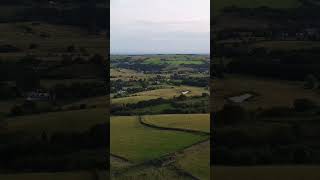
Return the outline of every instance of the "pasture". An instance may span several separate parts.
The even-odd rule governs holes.
[[[191,114],[193,115],[187,114],[176,115],[172,114],[163,114],[165,115],[160,115],[144,116],[144,122],[150,124],[161,127],[185,129],[193,130],[205,132],[210,132],[210,115],[208,114]]]
[[[129,96],[130,97],[116,98],[112,99],[112,104],[119,104],[136,103],[140,101],[144,101],[154,99],[160,98],[169,99],[171,98],[180,96],[182,91],[186,91],[187,90],[191,92],[186,96],[201,96],[203,92],[204,93],[208,93],[208,90],[204,89],[204,88],[188,86],[167,86],[166,88],[147,91],[136,93]]]
[[[200,144],[191,147],[186,149],[181,153],[177,155],[177,162],[175,163],[177,167],[182,169],[187,172],[191,173],[194,176],[202,180],[209,180],[210,178],[210,141],[207,141]]]
[[[110,149],[112,154],[115,154],[128,159],[136,163],[140,163],[149,160],[155,159],[176,151],[181,150],[195,143],[207,138],[207,136],[196,135],[188,133],[154,129],[149,127],[146,127],[140,124],[138,118],[134,116],[119,116],[117,117],[111,117],[110,125],[111,133],[110,143],[111,145]]]

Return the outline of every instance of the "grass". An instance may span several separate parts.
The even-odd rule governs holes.
[[[144,119],[145,122],[151,124],[162,127],[168,127],[185,129],[196,130],[206,132],[210,132],[210,119],[209,114],[182,114],[176,115],[172,114],[168,115],[159,115],[145,116]]]
[[[111,143],[110,141],[111,149],[111,153],[124,157],[136,163],[137,163],[157,158],[184,148],[192,144],[207,138],[206,136],[195,135],[188,133],[177,132],[171,131],[164,131],[155,129],[148,127],[142,126],[138,121],[137,117],[133,116],[123,116],[119,117],[111,117],[111,123],[110,121],[111,131]]]
[[[248,167],[223,167],[219,166],[217,167],[212,167],[211,170],[213,179],[234,180],[235,176],[239,180],[282,180],[316,180],[320,179],[320,172],[319,174],[320,166],[270,166]]]
[[[174,180],[191,180],[193,179],[187,176],[184,176],[178,173],[173,169],[169,167],[157,167],[157,168],[150,166],[143,166],[145,167],[137,168],[136,168],[118,176],[112,176],[111,179],[114,180],[161,180],[169,180],[167,179]]]
[[[200,144],[189,148],[184,151],[183,153],[178,155],[177,158],[176,166],[182,169],[187,172],[191,173],[194,176],[202,180],[209,180],[210,178],[210,141],[206,141],[206,142]]]
[[[34,115],[16,117],[12,118],[6,119],[7,124],[8,122],[7,130],[11,132],[18,131],[22,131],[27,132],[31,134],[38,134],[46,131],[47,133],[59,131],[59,132],[64,131],[84,131],[97,124],[101,123],[108,122],[108,118],[107,113],[105,107],[100,109],[90,109],[74,111],[67,111]]]
[[[168,99],[181,95],[181,91],[185,91],[187,90],[192,91],[186,96],[201,96],[203,92],[204,93],[205,93],[209,92],[203,88],[187,86],[172,86],[163,89],[159,89],[148,91],[141,92],[137,93],[134,94],[129,97],[118,98],[112,99],[112,103],[115,104],[119,104],[136,103],[140,101],[145,101],[153,99],[161,98]]]
[[[292,107],[294,100],[298,98],[305,98],[310,99],[316,102],[320,102],[320,98],[316,90],[308,90],[303,87],[303,82],[293,82],[282,80],[278,80],[263,78],[257,78],[245,76],[237,75],[228,75],[223,79],[215,80],[211,80],[212,94],[211,98],[216,99],[212,106],[213,110],[221,109],[225,102],[225,98],[241,94],[245,92],[251,92],[257,94],[257,95],[248,101],[243,103],[243,106],[251,109],[264,108],[268,108],[276,106],[279,107]]]

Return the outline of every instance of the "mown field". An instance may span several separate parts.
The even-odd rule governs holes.
[[[195,143],[208,138],[207,136],[196,135],[188,133],[154,129],[149,127],[146,127],[140,124],[137,117],[133,116],[122,116],[120,117],[112,117],[110,122],[111,130],[111,153],[128,159],[133,162],[138,163],[149,160],[159,158],[167,154],[172,153],[176,151],[181,150]]]
[[[208,114],[190,114],[172,115],[167,114],[163,115],[160,115],[144,116],[144,122],[161,127],[176,128],[183,129],[187,129],[205,132],[210,132],[210,115]]]
[[[316,180],[320,179],[320,172],[319,174],[320,167],[316,166],[271,166],[249,167],[225,167],[217,166],[217,167],[211,167],[212,179],[234,180],[236,176],[236,178],[240,180],[297,180]]]
[[[115,98],[111,100],[113,104],[119,104],[136,103],[140,101],[144,101],[152,99],[162,98],[167,99],[173,98],[174,96],[178,97],[181,93],[183,91],[189,91],[191,92],[185,96],[201,96],[203,92],[204,93],[208,93],[208,90],[204,89],[205,88],[186,86],[169,86],[167,87],[162,89],[158,89],[154,90],[141,92],[133,94],[128,97],[119,98]]]

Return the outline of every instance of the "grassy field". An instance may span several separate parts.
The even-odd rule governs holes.
[[[212,167],[211,171],[213,179],[234,180],[235,176],[239,180],[296,180],[316,180],[320,179],[320,172],[319,174],[320,167],[316,166],[272,166],[250,167],[223,167],[219,166],[217,167]]]
[[[255,8],[263,6],[265,6],[273,8],[291,8],[298,7],[300,4],[301,3],[297,0],[283,0],[279,1],[275,0],[221,0],[219,1],[214,1],[214,6],[213,4],[214,10],[214,14],[219,14],[219,12],[226,7],[235,6],[245,8]]]
[[[145,116],[144,118],[144,122],[155,125],[161,127],[166,127],[177,128],[194,130],[206,132],[210,132],[210,119],[209,114],[193,114],[191,115],[189,114],[173,115],[169,114],[171,115],[159,115]]]
[[[112,117],[110,122],[111,128],[111,153],[124,157],[132,161],[137,163],[157,158],[184,148],[192,144],[207,138],[207,136],[194,135],[189,133],[176,132],[172,131],[164,131],[142,126],[139,122],[137,117],[133,116],[123,116],[119,117]]]
[[[243,103],[243,107],[244,106],[251,109],[256,109],[260,107],[265,108],[269,108],[275,106],[290,107],[293,105],[293,101],[297,98],[306,98],[314,100],[315,102],[319,102],[320,98],[315,90],[308,90],[303,87],[303,82],[296,82],[281,80],[277,80],[258,78],[243,76],[230,75],[225,77],[224,79],[212,80],[212,98],[216,99],[213,104],[212,108],[216,110],[221,108],[225,102],[225,98],[226,98],[248,92],[257,94],[253,98]]]
[[[90,109],[74,111],[66,111],[62,112],[41,114],[37,115],[23,116],[6,119],[7,125],[8,123],[7,130],[10,131],[22,131],[27,132],[31,134],[35,133],[38,134],[46,130],[48,133],[57,131],[61,132],[62,131],[83,131],[88,129],[93,125],[101,123],[108,122],[108,118],[107,113],[105,108],[101,108],[99,109]]]
[[[120,175],[121,176],[112,176],[111,179],[114,180],[193,180],[193,179],[187,176],[180,174],[170,167],[163,167],[143,166],[144,167],[135,168],[131,170],[130,171]]]
[[[203,88],[187,86],[171,86],[163,89],[159,89],[148,91],[141,92],[130,95],[132,96],[127,97],[112,99],[112,103],[115,104],[119,104],[136,103],[140,101],[144,101],[152,99],[162,98],[167,99],[175,97],[173,96],[177,96],[181,95],[181,92],[187,90],[192,91],[186,96],[201,96],[203,92],[204,93],[208,93],[208,91]]]
[[[182,153],[177,155],[177,159],[176,166],[182,169],[187,172],[189,172],[194,176],[202,180],[209,180],[210,178],[210,140],[205,142],[189,148],[183,151],[185,152]]]
[[[115,80],[120,79],[124,80],[135,79],[140,79],[153,76],[151,75],[153,74],[148,74],[148,75],[138,72],[134,70],[125,69],[121,68],[111,68],[110,70],[111,80]]]

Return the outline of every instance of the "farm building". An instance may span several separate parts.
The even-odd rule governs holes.
[[[191,92],[188,90],[186,91],[182,91],[181,94],[184,95],[189,94]]]

